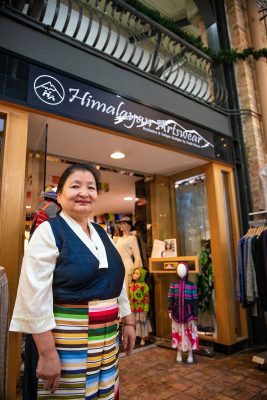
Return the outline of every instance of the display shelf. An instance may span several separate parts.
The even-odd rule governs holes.
[[[162,274],[171,274],[176,273],[176,270],[177,266],[180,262],[184,262],[188,265],[189,271],[189,273],[193,273],[194,274],[199,273],[199,261],[198,256],[178,256],[176,257],[169,257],[153,258],[149,258],[149,272],[151,273]]]

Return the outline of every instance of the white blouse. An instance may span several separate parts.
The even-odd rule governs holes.
[[[34,232],[29,243],[25,254],[23,260],[16,301],[10,327],[10,331],[30,333],[39,333],[48,331],[54,329],[56,325],[53,313],[53,296],[52,289],[53,273],[59,253],[51,227],[48,221],[44,221]],[[91,234],[91,240],[86,234],[78,223],[73,219],[63,212],[60,212],[61,216],[75,233],[99,260],[99,268],[108,268],[108,264],[106,252],[101,239],[92,224],[88,220],[88,224]],[[121,318],[131,314],[130,306],[125,287],[124,285],[118,300]]]

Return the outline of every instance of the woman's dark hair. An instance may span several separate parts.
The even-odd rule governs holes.
[[[57,193],[61,193],[65,184],[65,183],[69,176],[71,176],[74,172],[79,171],[86,171],[91,173],[94,177],[96,184],[97,191],[99,191],[100,187],[100,173],[96,168],[95,166],[91,164],[75,163],[68,167],[62,174],[59,180],[57,188]]]

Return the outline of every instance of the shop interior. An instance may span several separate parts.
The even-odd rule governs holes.
[[[108,132],[98,128],[90,127],[49,116],[31,113],[29,118],[28,141],[27,146],[28,152],[25,197],[26,217],[25,240],[26,247],[33,216],[41,192],[45,189],[56,188],[59,176],[72,162],[86,162],[94,164],[100,171],[102,184],[95,210],[94,221],[103,225],[116,243],[121,233],[117,222],[123,217],[130,216],[134,224],[141,221],[145,227],[146,235],[145,239],[146,255],[142,265],[148,269],[155,239],[161,242],[171,239],[175,240],[175,253],[163,254],[162,262],[166,257],[185,256],[189,260],[198,259],[203,248],[210,250],[209,227],[205,194],[205,174],[190,175],[182,179],[177,179],[181,176],[186,176],[186,171],[201,169],[208,161],[130,138],[118,133]],[[150,290],[150,309],[149,316],[152,327],[152,335],[159,336],[164,340],[170,341],[171,326],[168,319],[167,306],[167,285],[177,278],[175,271],[167,270],[176,265],[169,262],[160,263],[161,275],[156,273],[148,273],[147,280]],[[204,307],[198,324],[199,333],[209,340],[216,338],[215,305],[214,292],[211,288],[212,294],[211,306]],[[155,290],[160,276],[164,289],[164,301],[160,306],[155,299]],[[197,269],[192,268],[189,279],[194,281],[198,280],[196,272],[202,272],[198,265]],[[160,195],[156,218],[153,202],[153,197]],[[157,307],[161,308],[160,313],[165,315],[162,321],[157,321]],[[117,152],[123,153],[125,158],[115,159],[110,156]],[[160,323],[167,326],[159,330],[156,325]],[[168,205],[165,204],[166,192]],[[155,184],[158,188],[155,196]],[[155,218],[161,221],[156,223]]]

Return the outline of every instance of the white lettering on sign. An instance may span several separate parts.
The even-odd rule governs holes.
[[[157,119],[157,120],[133,113],[127,109],[124,100],[117,104],[108,104],[96,98],[88,91],[82,91],[82,89],[70,87],[65,96],[65,90],[60,82],[55,78],[49,75],[39,75],[34,82],[34,90],[39,99],[46,103],[54,106],[60,104],[64,100],[70,103],[76,104],[85,109],[95,110],[94,111],[112,116],[114,125],[118,126],[121,125],[127,129],[138,128],[146,132],[185,144],[199,148],[215,147],[199,133],[195,129],[188,130],[174,120],[170,119],[164,120]]]

